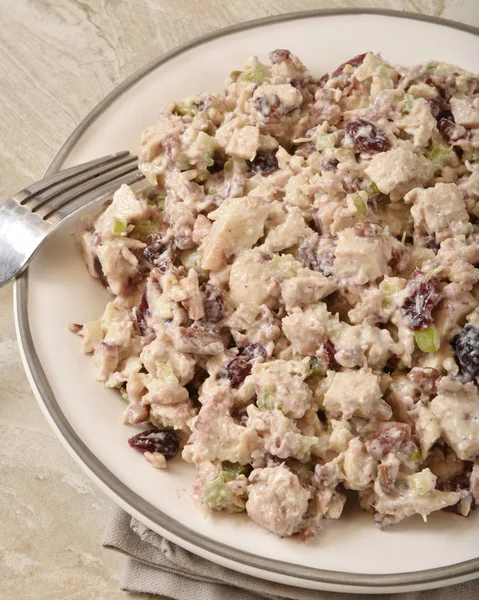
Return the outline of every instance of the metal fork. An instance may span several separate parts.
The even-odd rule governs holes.
[[[137,168],[137,157],[125,150],[56,173],[30,185],[5,201],[0,207],[0,287],[22,273],[41,244],[62,221],[87,205],[106,199],[123,183],[131,185],[142,179],[143,175]]]

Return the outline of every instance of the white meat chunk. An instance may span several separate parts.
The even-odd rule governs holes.
[[[205,461],[227,461],[244,465],[249,463],[253,452],[258,444],[258,438],[255,430],[251,428],[245,428],[234,421],[230,414],[228,407],[221,403],[210,401],[202,406],[192,428],[192,433],[182,453],[184,460],[191,463],[199,464]]]
[[[291,207],[288,212],[283,222],[269,232],[263,245],[264,250],[271,252],[278,252],[296,245],[302,242],[314,232],[306,225],[301,209],[295,207]]]
[[[142,219],[147,212],[147,204],[146,199],[138,198],[133,191],[128,185],[124,184],[114,193],[112,202],[96,221],[95,226],[96,231],[100,233],[103,240],[118,236],[114,232],[114,225],[117,220],[121,221],[125,227],[132,222]]]
[[[336,286],[333,280],[319,273],[306,268],[300,268],[295,275],[284,280],[281,284],[281,294],[282,300],[288,311],[296,306],[305,307],[315,304],[330,294],[335,290]]]
[[[283,318],[282,323],[282,328],[285,335],[290,342],[294,350],[299,354],[310,356],[315,354],[324,341],[327,327],[331,316],[325,304],[320,302],[316,307],[303,310],[299,308],[294,308],[289,316]]]
[[[450,183],[438,183],[432,188],[424,189],[418,188],[411,190],[405,197],[406,202],[413,202],[411,213],[413,217],[415,229],[421,232],[427,232],[430,236],[448,229],[452,224],[459,221],[468,222],[469,218],[466,208],[464,198],[460,189],[456,184]]]
[[[422,456],[425,457],[436,441],[440,438],[442,431],[440,423],[431,410],[425,406],[421,405],[416,409],[409,413],[414,422],[416,436],[418,437]]]
[[[277,409],[291,418],[301,418],[312,405],[312,392],[307,384],[303,381],[309,361],[307,359],[301,363],[291,361],[275,360],[274,362],[260,363],[255,364],[252,371],[251,380],[254,385],[257,397],[257,405],[261,408],[269,410]]]
[[[466,316],[470,313],[477,307],[478,303],[472,294],[466,291],[462,290],[461,285],[457,283],[449,283],[442,289],[443,298],[434,311],[434,322],[440,334],[442,339],[451,339],[454,335],[458,333],[464,324]]]
[[[460,492],[445,492],[434,489],[437,477],[427,468],[406,478],[398,484],[396,493],[385,494],[381,493],[375,507],[377,513],[375,518],[380,527],[385,527],[418,513],[425,519],[432,512],[456,504],[460,499]],[[378,484],[374,488],[378,492]]]
[[[256,469],[251,473],[249,479],[250,483],[248,499],[246,503],[246,510],[250,518],[260,526],[279,536],[287,536],[291,535],[299,530],[303,517],[307,510],[311,494],[308,488],[303,486],[297,476],[284,466]]]
[[[259,197],[233,198],[223,202],[217,210],[209,214],[209,218],[214,220],[213,226],[205,238],[200,248],[203,257],[202,262],[202,267],[207,270],[216,271],[223,267],[225,263],[232,255],[237,254],[242,250],[251,248],[263,234],[265,222],[269,212],[268,204]]]
[[[334,374],[331,385],[324,395],[323,404],[326,411],[330,412],[332,416],[348,419],[354,417],[362,417],[370,419],[387,420],[391,418],[392,411],[388,404],[383,401],[378,376],[365,370],[339,372]]]
[[[225,150],[228,155],[233,157],[252,161],[255,157],[259,144],[260,134],[259,129],[255,126],[247,125],[233,130]]]
[[[335,359],[340,365],[348,368],[352,368],[358,366],[376,368],[383,368],[395,350],[396,346],[388,330],[365,324],[363,325],[349,326],[345,323],[338,331],[331,334],[331,338],[334,344],[336,350]]]
[[[197,411],[193,406],[191,400],[188,399],[183,402],[172,404],[166,404],[152,403],[150,406],[150,415],[149,419],[153,425],[159,428],[165,427],[190,433],[189,424],[196,415]]]
[[[131,282],[137,277],[139,261],[133,251],[137,250],[141,250],[146,246],[141,241],[124,237],[118,236],[114,239],[110,239],[103,244],[96,246],[96,251],[103,273],[107,280],[112,292],[116,295],[120,295],[126,292]]]
[[[334,251],[335,258],[334,265],[334,273],[336,277],[359,285],[363,285],[370,281],[374,281],[380,277],[389,273],[388,263],[392,258],[393,245],[398,241],[384,234],[379,226],[371,224],[359,224],[354,227],[345,229],[339,232],[337,245]],[[372,235],[363,235],[363,229],[370,226]]]
[[[339,461],[344,477],[345,487],[354,490],[365,489],[375,480],[378,462],[369,454],[364,443],[359,438],[355,438],[350,441],[348,448],[339,456]]]
[[[265,304],[271,306],[275,304],[276,300],[275,296],[279,295],[279,288],[277,282],[272,277],[270,273],[269,262],[269,257],[257,249],[243,251],[235,260],[231,268],[229,282],[230,296],[234,307],[236,308],[242,304],[252,304],[258,306]]]
[[[318,443],[318,438],[314,436],[304,436],[293,420],[287,417],[278,409],[268,410],[260,410],[256,405],[248,405],[247,410],[248,417],[247,428],[253,432],[258,438],[261,449],[256,450],[252,456],[252,460],[263,460],[266,453],[281,459],[292,457],[302,461],[309,459],[311,451]]]
[[[415,147],[422,147],[427,146],[433,134],[437,132],[436,120],[431,113],[427,100],[423,98],[418,98],[413,102],[411,111],[399,121],[398,126],[403,129],[408,133],[413,136],[413,143]]]
[[[376,185],[381,192],[385,194],[389,194],[398,186],[402,184],[408,183],[417,179],[421,180],[424,178],[425,162],[407,146],[399,146],[388,151],[376,154],[371,160],[368,166],[366,167],[365,172]]]
[[[452,97],[450,101],[452,115],[453,114],[455,123],[470,128],[475,128],[479,127],[479,97],[474,98],[465,96]]]
[[[474,460],[479,454],[479,396],[476,386],[472,383],[462,384],[458,381],[448,377],[443,377],[438,384],[438,395],[430,402],[430,409],[441,424],[444,438],[461,460]]]

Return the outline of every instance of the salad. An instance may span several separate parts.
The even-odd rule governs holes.
[[[137,193],[124,184],[101,215],[77,235],[88,270],[112,295],[100,320],[70,326],[82,339],[82,352],[91,355],[97,379],[107,387],[118,389],[126,404],[123,422],[139,429],[128,441],[155,467],[163,468],[177,454],[197,469],[192,494],[198,506],[207,511],[246,512],[255,523],[279,536],[314,537],[325,519],[339,519],[348,496],[385,528],[417,513],[425,519],[433,511],[447,509],[467,517],[479,499],[479,269],[479,77],[456,66],[433,61],[410,68],[392,65],[376,53],[358,55],[320,78],[313,77],[297,57],[282,49],[271,52],[268,65],[252,56],[241,70],[231,72],[223,93],[202,93],[164,106],[156,123],[143,133],[139,165],[149,185]]]

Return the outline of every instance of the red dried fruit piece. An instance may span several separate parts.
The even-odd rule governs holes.
[[[272,64],[277,64],[284,61],[285,60],[289,59],[291,57],[291,53],[289,50],[283,49],[277,49],[269,53],[269,58]]]
[[[145,452],[160,453],[168,460],[174,458],[178,453],[180,445],[178,436],[173,430],[165,429],[150,429],[152,430],[143,431],[128,439],[128,442],[130,446],[140,451]]]
[[[261,97],[255,102],[254,106],[261,114],[265,123],[273,124],[279,122],[284,113],[283,106],[279,98],[275,93],[270,95]]]
[[[248,362],[252,361],[257,358],[260,357],[266,358],[267,354],[266,350],[262,344],[258,343],[249,343],[242,349],[240,355],[242,359]]]
[[[356,56],[342,64],[332,73],[332,77],[336,77],[339,76],[347,65],[350,65],[355,68],[359,67],[363,62],[365,58],[367,53],[365,53]]]
[[[252,369],[252,364],[240,357],[236,357],[225,366],[221,370],[219,374],[220,379],[228,379],[233,387],[238,387],[244,380],[248,376]]]
[[[218,287],[212,284],[203,283],[200,288],[204,295],[204,300],[205,320],[211,323],[216,323],[220,321],[224,318],[224,301],[222,292]]]
[[[439,280],[433,277],[428,280],[422,271],[417,269],[411,274],[406,288],[409,292],[408,296],[401,307],[400,311],[408,327],[414,330],[422,330],[427,328],[433,323],[432,312],[439,302],[442,296],[439,285]]]
[[[336,354],[335,348],[332,342],[328,340],[323,345],[323,352],[325,357],[327,361],[328,369],[336,372],[340,371],[340,366],[337,362],[335,358],[335,352]]]
[[[358,151],[370,154],[374,154],[386,151],[390,149],[390,142],[385,132],[378,128],[374,124],[363,119],[357,119],[350,121],[346,126],[346,131],[348,135],[352,140],[355,147]]]
[[[440,118],[437,125],[438,129],[445,138],[450,141],[453,142],[459,141],[461,139],[466,139],[469,135],[467,130],[463,126],[456,124],[453,120],[446,118]]]
[[[135,320],[139,333],[143,336],[147,332],[148,328],[146,321],[146,317],[149,316],[149,304],[147,298],[147,285],[145,285],[139,304],[135,307],[134,312]]]
[[[146,246],[143,250],[143,256],[150,264],[158,268],[161,272],[165,272],[173,266],[175,255],[175,248],[173,243],[165,243],[162,235],[158,233],[153,233],[146,238]]]
[[[256,173],[269,174],[277,170],[278,168],[278,160],[274,154],[268,153],[258,152],[255,158],[251,161],[247,161],[247,169],[249,173],[256,174]]]
[[[466,381],[471,381],[478,378],[479,374],[479,330],[471,324],[466,324],[459,334],[454,337],[452,343],[455,350],[456,358],[460,368],[460,376]]]

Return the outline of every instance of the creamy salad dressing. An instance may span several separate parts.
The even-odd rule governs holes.
[[[136,194],[125,184],[115,193],[112,203],[78,238],[88,270],[113,296],[100,320],[71,327],[82,339],[84,353],[92,355],[97,379],[107,387],[117,388],[126,402],[123,423],[141,428],[129,441],[154,466],[163,469],[181,448],[182,458],[198,469],[192,495],[203,510],[244,511],[259,525],[280,536],[298,534],[305,540],[319,532],[323,520],[340,518],[348,489],[382,528],[415,514],[423,515],[449,507],[466,517],[479,499],[479,307],[479,78],[453,65],[430,63],[411,68],[393,67],[379,55],[369,53],[355,57],[319,80],[311,76],[299,59],[286,50],[274,50],[267,65],[252,56],[242,71],[231,72],[224,94],[203,93],[165,106],[157,122],[143,133],[140,166],[150,186]]]

